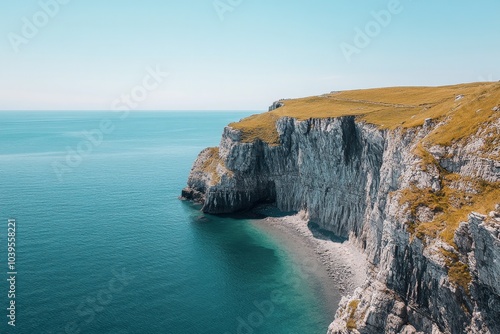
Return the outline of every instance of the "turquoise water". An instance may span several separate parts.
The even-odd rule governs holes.
[[[205,216],[195,207],[177,198],[185,185],[192,163],[202,148],[217,145],[224,126],[249,114],[233,112],[133,113],[121,120],[117,113],[47,112],[2,112],[0,118],[0,310],[0,332],[25,334],[52,333],[274,333],[324,333],[331,319],[309,279],[279,244],[246,220]],[[7,325],[8,290],[7,275],[7,218],[16,218],[16,328]],[[102,137],[95,135],[103,119],[109,119]],[[82,131],[93,133],[92,142],[82,136]]]

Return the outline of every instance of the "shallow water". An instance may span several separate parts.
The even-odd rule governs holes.
[[[0,302],[5,314],[0,317],[0,332],[13,333],[198,333],[324,333],[331,320],[320,295],[292,258],[277,241],[244,219],[224,218],[204,215],[188,203],[178,200],[180,190],[184,187],[193,161],[204,147],[217,145],[224,126],[249,114],[238,112],[203,112],[133,113],[122,121],[116,113],[48,112],[1,112],[0,117],[0,220],[6,222],[0,230],[0,277]],[[6,220],[12,217],[16,218],[16,330],[7,326],[7,257]],[[95,131],[103,119],[108,119],[113,129],[100,138]],[[81,134],[86,130],[90,137]]]

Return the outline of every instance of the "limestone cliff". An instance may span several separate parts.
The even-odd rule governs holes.
[[[327,333],[500,333],[500,217],[499,204],[500,164],[499,160],[500,118],[495,108],[500,100],[500,85],[456,88],[459,92],[466,90],[464,95],[442,96],[427,103],[426,98],[433,90],[418,91],[422,94],[420,105],[416,95],[405,104],[397,93],[384,95],[389,102],[381,101],[368,91],[358,99],[351,96],[329,96],[334,106],[351,109],[330,117],[310,103],[312,111],[307,118],[291,110],[294,101],[285,101],[284,106],[261,117],[271,121],[266,130],[256,127],[255,134],[242,125],[245,120],[225,128],[219,147],[204,150],[195,162],[182,197],[203,203],[203,211],[216,214],[244,210],[263,202],[273,203],[283,211],[306,211],[310,220],[342,237],[347,237],[363,251],[371,265],[369,272],[370,279],[351,296],[345,296]],[[386,125],[395,118],[389,113],[398,110],[411,113],[422,121],[405,126],[406,119],[397,118],[398,124]],[[375,121],[371,112],[359,113],[352,108],[373,108],[385,124]],[[446,142],[442,130],[450,131],[458,127],[463,131]],[[468,121],[464,125],[452,124],[464,115]],[[484,112],[478,116],[466,112],[482,113],[476,104],[482,104]],[[384,114],[378,113],[380,108],[391,110]],[[432,117],[431,109],[440,111]],[[489,216],[472,212],[479,211]]]

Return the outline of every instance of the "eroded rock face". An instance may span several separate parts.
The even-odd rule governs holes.
[[[290,118],[281,118],[276,124],[281,144],[274,146],[258,141],[243,144],[239,131],[226,126],[219,148],[219,156],[224,166],[217,169],[219,181],[214,183],[204,170],[206,154],[202,152],[194,166],[183,196],[201,202],[206,213],[226,213],[248,209],[261,202],[273,202],[283,211],[307,211],[309,218],[323,228],[343,237],[347,237],[363,251],[371,265],[369,280],[351,296],[342,299],[334,322],[328,330],[329,334],[348,333],[500,333],[500,222],[475,214],[471,215],[468,222],[462,223],[455,233],[456,250],[438,239],[419,239],[410,233],[408,225],[408,207],[400,204],[399,190],[411,187],[436,191],[441,189],[439,168],[492,182],[500,180],[500,172],[494,160],[473,155],[479,144],[473,139],[466,145],[447,147],[434,147],[430,150],[440,165],[422,169],[422,158],[415,154],[415,148],[432,129],[430,124],[417,128],[402,130],[383,130],[371,125],[356,122],[352,116],[330,119],[314,119],[300,121]],[[446,262],[441,253],[443,249],[455,253],[468,268],[471,279],[467,288],[451,282]],[[415,214],[423,221],[432,219],[434,213],[420,207]],[[457,180],[457,188],[469,186]]]
[[[462,223],[455,236],[459,250],[464,255],[472,275],[470,294],[452,285],[444,266],[430,251],[422,249],[423,245],[420,241],[398,243],[391,251],[386,251],[391,261],[379,264],[379,269],[386,268],[390,271],[385,278],[381,280],[381,269],[376,281],[358,289],[351,297],[342,299],[334,322],[327,333],[332,334],[342,333],[343,325],[353,316],[348,305],[354,301],[360,301],[354,317],[356,322],[356,332],[365,333],[500,333],[500,324],[498,320],[500,315],[499,290],[500,286],[498,280],[500,273],[500,241],[498,237],[500,226],[487,223],[484,216],[471,214],[468,222]],[[400,245],[406,245],[402,251]]]
[[[241,143],[237,132],[227,126],[220,144],[220,154],[228,169],[234,173],[234,177],[212,187],[207,187],[196,177],[190,177],[188,187],[193,190],[205,192],[205,197],[203,211],[212,213],[232,212],[249,207],[263,201],[274,201],[281,210],[288,211],[306,209],[311,219],[339,235],[347,237],[351,232],[356,233],[360,232],[364,215],[367,207],[372,205],[372,199],[377,191],[385,143],[384,133],[366,126],[366,131],[361,131],[355,123],[353,118],[330,119],[318,119],[301,122],[288,118],[279,120],[277,125],[282,144],[278,146],[269,146],[263,142]],[[195,167],[192,176],[200,172]],[[195,166],[201,165],[200,161],[196,161]],[[364,200],[360,201],[358,196],[363,196]],[[340,220],[341,223],[330,224]]]

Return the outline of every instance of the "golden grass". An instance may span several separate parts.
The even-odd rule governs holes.
[[[466,180],[474,184],[474,192],[465,192],[451,187],[452,182],[459,177],[464,178],[455,174],[444,175],[441,191],[434,192],[430,189],[419,189],[415,187],[408,188],[401,191],[400,204],[408,203],[411,215],[415,217],[419,207],[428,207],[435,215],[434,221],[424,222],[414,221],[408,223],[410,233],[423,241],[427,237],[434,238],[439,237],[444,241],[451,245],[455,246],[454,239],[454,234],[460,223],[468,220],[468,216],[472,211],[484,214],[486,214],[493,209],[500,199],[500,182],[492,183],[472,179]]]
[[[359,305],[360,301],[361,300],[352,300],[349,304],[349,308],[355,312],[357,309]]]
[[[468,265],[467,265],[460,261],[457,254],[446,250],[441,248],[441,254],[445,257],[446,265],[448,271],[448,275],[450,279],[450,282],[454,284],[463,288],[466,293],[470,294],[469,285],[472,279]]]
[[[250,142],[259,139],[270,144],[280,144],[275,124],[278,119],[284,117],[291,117],[301,120],[313,118],[332,118],[344,116],[356,116],[358,120],[373,124],[383,129],[408,128],[422,125],[428,117],[437,120],[449,120],[448,124],[437,129],[429,138],[429,142],[433,143],[448,144],[455,140],[464,138],[476,132],[481,124],[497,119],[500,113],[490,110],[495,106],[500,104],[500,83],[474,83],[451,86],[435,87],[402,87],[347,91],[319,96],[288,100],[284,101],[285,105],[273,111],[249,117],[239,122],[230,124],[233,128],[242,130],[242,142]],[[457,95],[464,95],[463,99],[455,101]]]
[[[243,143],[261,140],[271,145],[278,145],[280,141],[275,125],[277,120],[283,117],[290,117],[300,120],[315,118],[332,118],[346,116],[355,116],[358,121],[369,123],[383,129],[406,129],[423,125],[429,118],[443,123],[418,143],[413,153],[421,158],[423,171],[427,171],[430,166],[437,168],[441,176],[441,191],[435,192],[430,189],[420,189],[413,187],[401,191],[400,204],[410,204],[410,212],[414,218],[419,207],[428,207],[434,214],[434,220],[422,222],[415,219],[408,223],[409,233],[425,241],[427,237],[439,238],[455,247],[454,234],[460,223],[466,220],[472,210],[486,215],[500,199],[500,183],[489,183],[477,180],[464,178],[460,175],[447,173],[425,148],[434,145],[442,145],[447,146],[458,141],[466,140],[478,132],[480,128],[498,120],[500,113],[491,109],[500,105],[500,83],[476,83],[438,87],[398,87],[347,91],[284,101],[285,105],[273,111],[249,117],[230,126],[241,131]],[[467,266],[449,254],[445,254],[450,280],[467,290],[470,274]],[[484,144],[478,153],[493,159],[499,159],[498,148],[500,141],[500,130],[490,126],[489,132],[483,134]],[[453,182],[460,179],[473,185],[474,190],[469,193],[453,188]],[[353,317],[357,305],[350,303],[351,315],[348,322],[348,327],[355,328],[356,323]]]
[[[415,155],[421,158],[421,169],[426,172],[428,170],[429,166],[435,166],[438,170],[443,171],[442,167],[440,165],[433,155],[428,152],[421,143],[418,143],[416,147],[413,152]]]
[[[468,220],[468,216],[472,211],[485,214],[493,209],[500,199],[500,182],[493,183],[448,172],[441,168],[433,156],[419,143],[414,151],[417,156],[421,157],[423,171],[432,165],[438,167],[441,177],[441,191],[434,191],[430,188],[420,189],[414,186],[401,190],[400,205],[408,204],[410,213],[413,218],[408,224],[408,230],[411,235],[420,239],[425,243],[427,238],[439,238],[456,248],[454,237],[456,231],[460,223]],[[471,275],[468,266],[459,260],[458,255],[452,252],[441,249],[441,252],[445,259],[449,278],[452,283],[463,288],[468,294]],[[434,215],[433,221],[420,222],[416,216],[417,210],[422,207],[430,209]],[[455,184],[458,180],[467,186],[468,191],[457,189]]]
[[[350,330],[352,330],[357,329],[357,325],[355,319],[351,318],[349,318],[346,323],[346,327]]]
[[[500,86],[497,82],[488,86],[479,86],[470,92],[470,95],[466,95],[457,108],[448,113],[449,121],[444,125],[438,128],[426,138],[427,142],[440,145],[448,145],[457,140],[468,137],[476,133],[480,126],[496,120],[500,117],[500,112],[493,111],[492,108],[500,103]]]
[[[208,150],[207,154],[207,158],[203,163],[201,168],[204,171],[208,174],[211,175],[211,181],[212,185],[216,184],[220,182],[220,177],[216,170],[218,165],[223,163],[219,156],[219,148],[217,147],[213,147],[206,149]]]
[[[435,192],[430,188],[422,189],[412,186],[412,187],[402,190],[402,196],[400,199],[400,203],[410,203],[410,212],[414,217],[417,213],[417,209],[422,206],[431,209],[431,211],[435,213],[442,212],[448,208],[448,203],[444,193],[442,192]]]
[[[383,129],[408,128],[423,125],[426,119],[430,118],[437,121],[445,121],[442,125],[436,128],[416,146],[414,153],[422,158],[422,170],[426,171],[431,165],[436,167],[444,177],[442,181],[442,190],[436,193],[429,189],[422,190],[414,188],[403,190],[401,200],[410,203],[413,216],[419,206],[426,206],[436,214],[433,222],[417,222],[409,223],[409,228],[414,235],[425,240],[425,236],[440,237],[452,245],[454,233],[460,222],[467,220],[467,216],[472,210],[485,214],[492,209],[500,194],[499,184],[477,183],[477,194],[469,194],[453,189],[449,184],[458,176],[446,173],[435,159],[424,147],[431,145],[449,145],[454,142],[466,139],[477,132],[481,127],[498,120],[500,113],[492,110],[496,106],[500,105],[500,83],[494,83],[476,83],[437,87],[398,87],[347,91],[284,101],[285,105],[273,111],[249,117],[239,122],[230,124],[234,128],[242,131],[242,142],[252,142],[259,139],[272,145],[279,145],[279,138],[275,125],[278,118],[291,117],[301,120],[316,118],[331,118],[345,116],[355,116],[358,120],[373,124]],[[479,154],[485,154],[494,159],[498,154],[489,153],[498,149],[500,130],[492,128],[484,137],[485,143]],[[456,99],[458,95],[462,95],[462,99]]]
[[[257,139],[259,139],[272,145],[279,144],[279,137],[277,132],[275,126],[274,126],[279,117],[275,113],[270,112],[262,114],[250,116],[242,121],[235,123],[231,123],[230,125],[232,128],[240,130],[242,134],[242,142],[252,142]]]
[[[483,157],[492,159],[496,160],[500,160],[500,127],[491,127],[481,135],[483,140],[484,140],[484,144],[481,151]]]
[[[360,301],[361,300],[353,300],[349,303],[348,308],[350,312],[349,317],[346,323],[347,328],[350,330],[356,329],[357,327],[356,321],[354,318],[355,313],[359,305]]]
[[[437,219],[442,223],[446,223],[446,226],[440,234],[441,238],[450,244],[454,245],[453,241],[455,232],[461,222],[467,221],[468,216],[472,211],[487,215],[493,209],[500,199],[500,182],[492,183],[481,181],[477,181],[476,187],[477,187],[478,194],[466,193],[452,189],[448,185],[444,189],[449,200],[450,205],[444,216]]]
[[[273,111],[249,117],[230,126],[241,131],[243,143],[261,140],[271,145],[278,145],[280,141],[275,125],[277,120],[283,117],[290,117],[300,120],[315,118],[332,118],[346,116],[355,116],[358,121],[369,123],[383,129],[406,129],[423,125],[428,118],[444,123],[431,131],[416,147],[413,153],[422,158],[422,171],[427,171],[430,166],[438,167],[441,177],[441,191],[435,192],[430,189],[420,189],[413,187],[400,191],[400,205],[409,204],[409,208],[414,220],[408,223],[408,230],[413,236],[425,241],[427,237],[440,239],[455,247],[454,234],[460,223],[467,220],[469,214],[473,211],[486,214],[500,201],[500,182],[490,183],[478,180],[465,178],[457,174],[448,174],[425,148],[434,145],[448,146],[455,142],[466,140],[478,132],[480,128],[497,121],[500,116],[500,112],[491,110],[500,104],[500,83],[494,83],[476,83],[438,87],[398,87],[347,91],[284,101],[285,105]],[[451,282],[467,290],[471,275],[466,264],[460,262],[457,255],[443,250]],[[483,134],[484,144],[479,153],[493,159],[499,159],[498,148],[500,141],[500,129],[490,127],[489,132]],[[422,222],[415,217],[419,207],[428,207],[434,214],[434,220]],[[359,301],[349,303],[350,315],[346,325],[351,329],[357,328],[354,317]],[[474,189],[470,192],[455,189],[452,183],[458,179],[470,183]],[[457,99],[460,94],[463,98]]]

